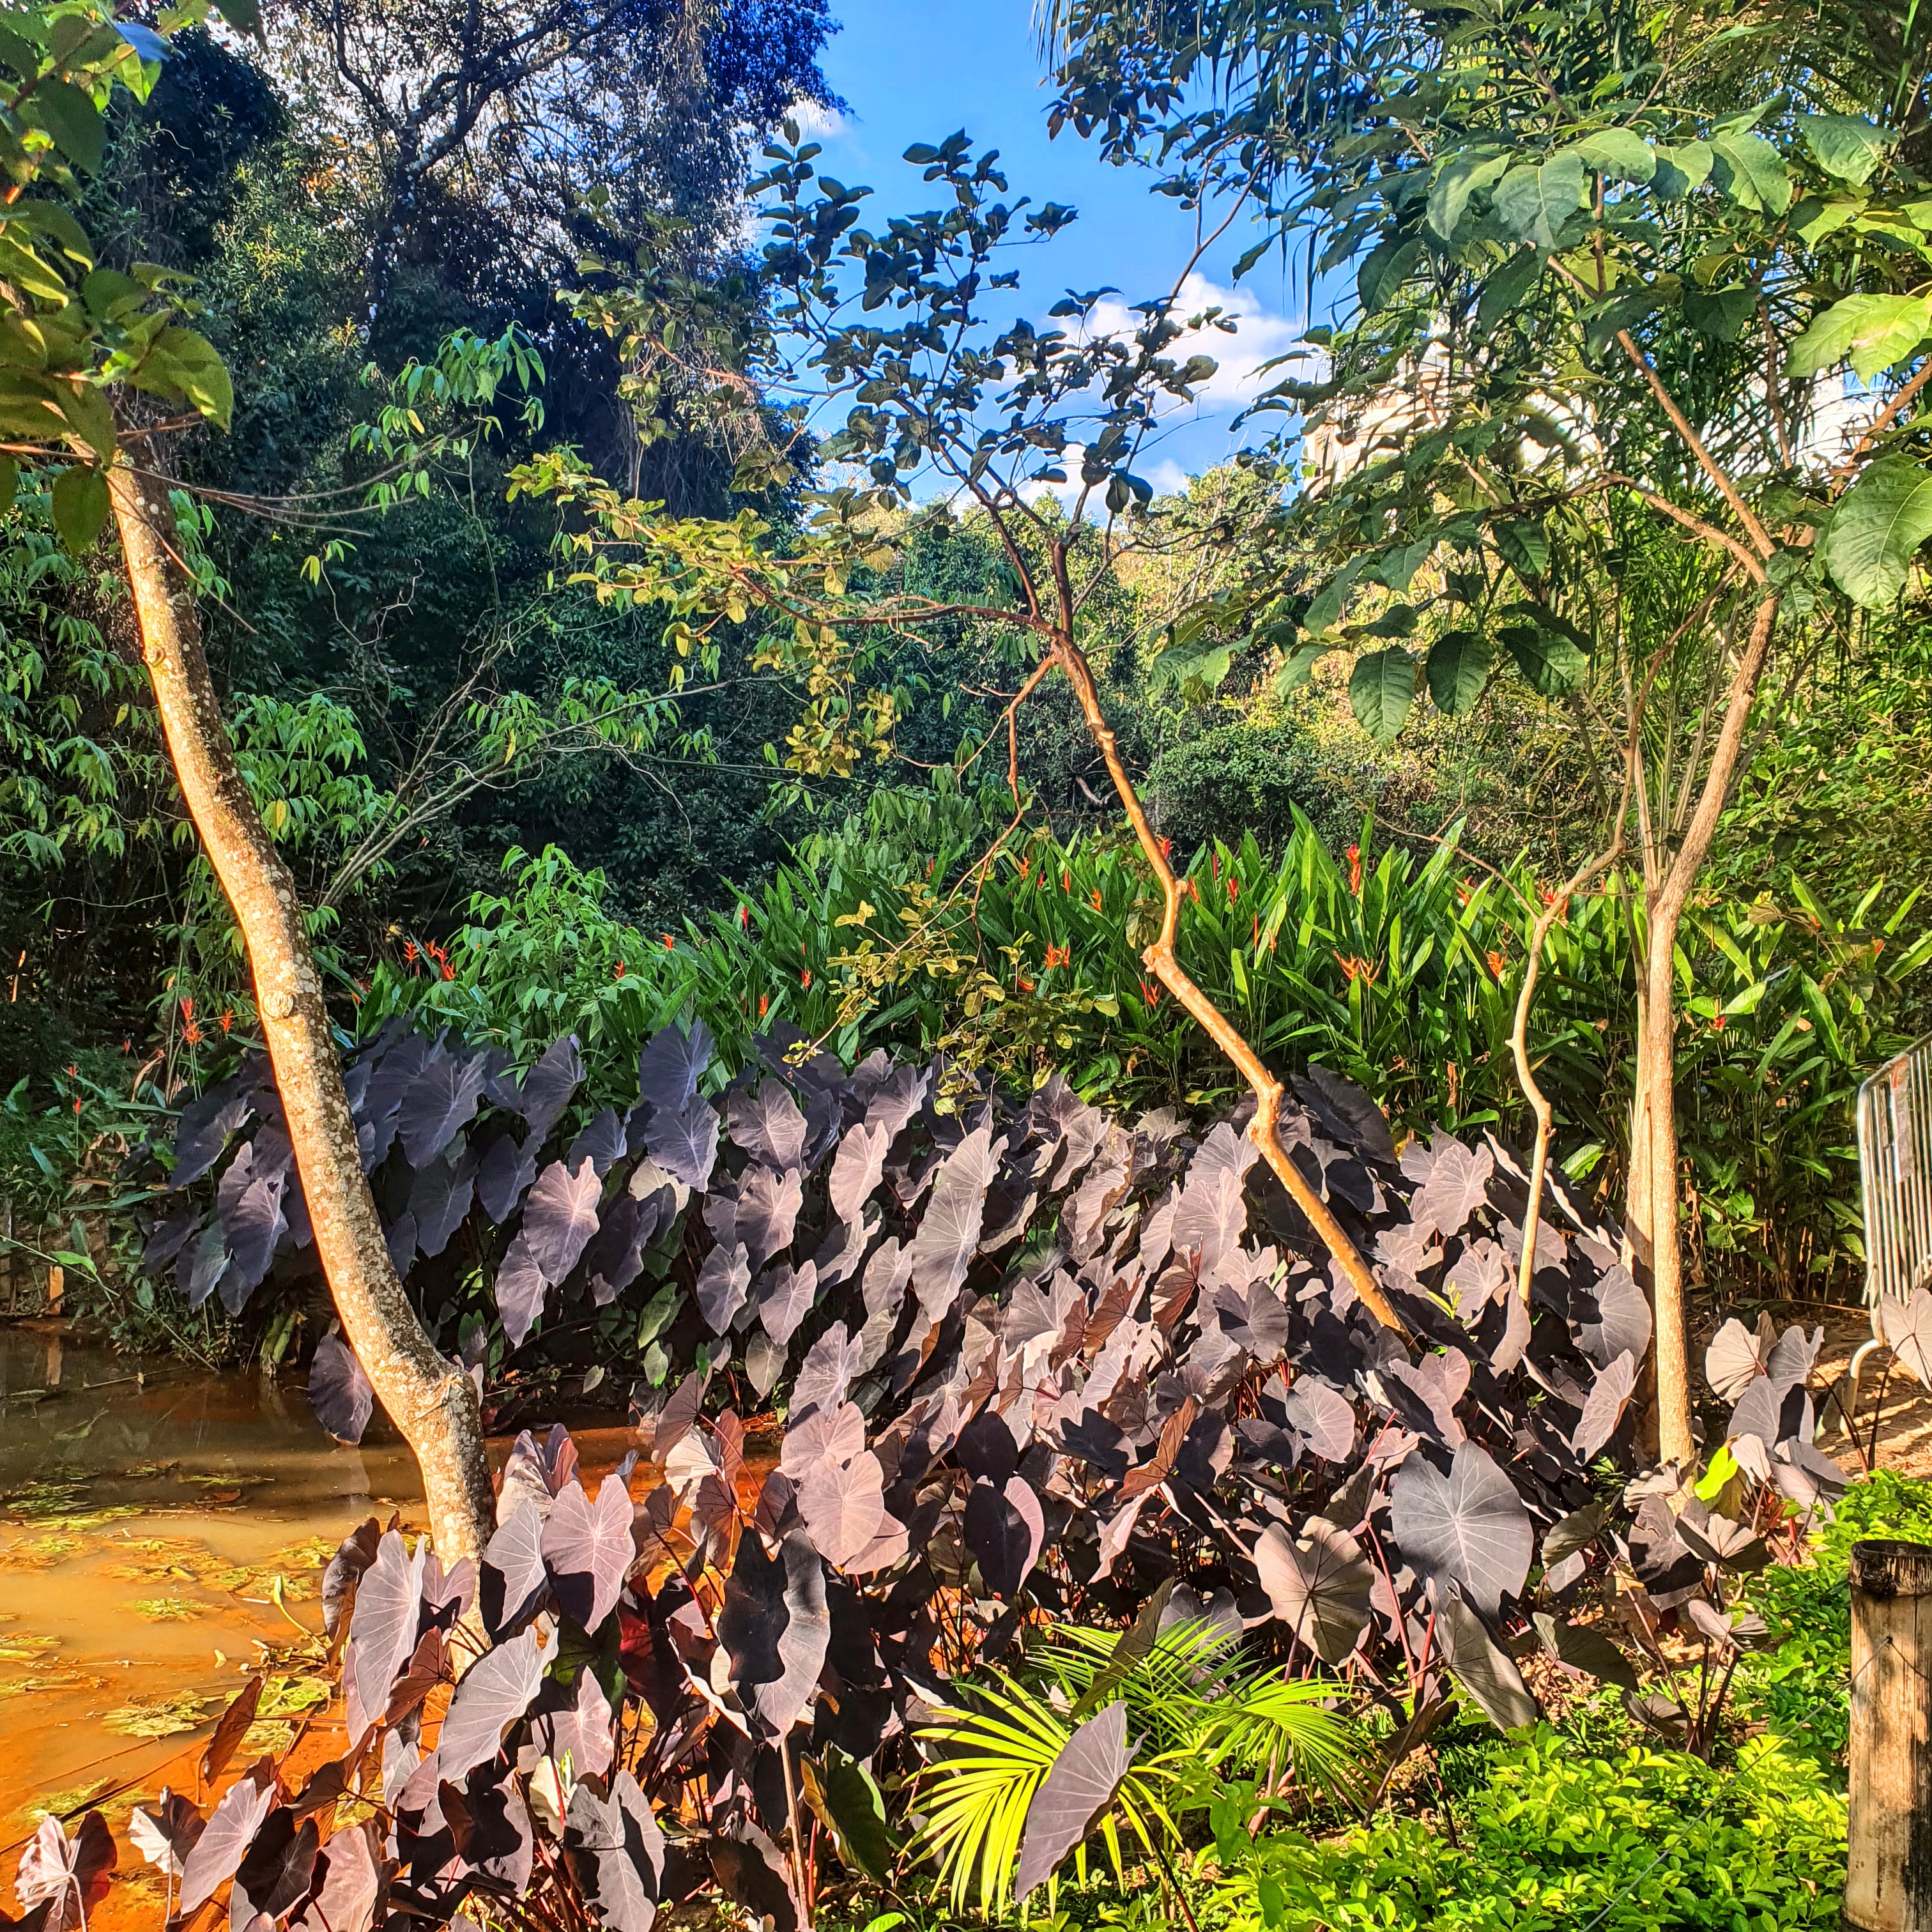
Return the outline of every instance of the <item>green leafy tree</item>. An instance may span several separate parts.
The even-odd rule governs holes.
[[[1658,1310],[1658,1422],[1665,1456],[1690,1455],[1673,1070],[1678,936],[1744,756],[1768,670],[1801,667],[1820,624],[1898,598],[1932,524],[1921,392],[1931,371],[1924,208],[1925,26],[1892,8],[1756,13],[1481,3],[1444,15],[1413,8],[1143,7],[1090,0],[1048,10],[1062,63],[1056,116],[1126,156],[1159,157],[1172,190],[1204,207],[1234,194],[1262,213],[1250,256],[1306,238],[1318,273],[1353,272],[1334,329],[1311,332],[1316,380],[1282,382],[1269,400],[1298,416],[1319,472],[1282,521],[1318,532],[1328,562],[1253,578],[1207,616],[1214,625],[1274,640],[1290,681],[1334,650],[1354,654],[1350,698],[1365,724],[1393,737],[1423,701],[1462,714],[1503,677],[1570,711],[1596,748],[1606,844],[1572,886],[1632,854],[1641,880],[1631,919],[1642,970],[1626,1221]],[[1845,36],[1883,58],[1838,60]],[[1847,409],[1840,392],[1847,368],[1862,387]]]

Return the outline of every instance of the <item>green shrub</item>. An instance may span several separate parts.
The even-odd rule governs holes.
[[[1546,1725],[1497,1758],[1490,1784],[1457,1817],[1454,1843],[1440,1828],[1413,1818],[1379,1820],[1324,1844],[1287,1832],[1258,1840],[1244,1866],[1224,1873],[1215,1890],[1218,1914],[1228,1927],[1398,1932],[1429,1927],[1481,1928],[1481,1932],[1634,1931],[1658,1927],[1741,1932],[1837,1924],[1844,1870],[1844,1806],[1815,1765],[1771,1740],[1754,1748],[1736,1772],[1718,1770],[1684,1754],[1634,1748],[1616,1757],[1591,1757]]]

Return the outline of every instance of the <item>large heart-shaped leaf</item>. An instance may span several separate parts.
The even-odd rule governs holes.
[[[1456,1448],[1450,1474],[1446,1478],[1420,1455],[1411,1455],[1396,1474],[1391,1492],[1394,1534],[1404,1556],[1419,1572],[1460,1582],[1471,1601],[1488,1615],[1498,1614],[1503,1598],[1520,1593],[1528,1573],[1534,1540],[1530,1518],[1514,1486],[1480,1444],[1466,1440]]]
[[[319,1340],[310,1367],[307,1394],[317,1420],[326,1432],[339,1442],[352,1444],[359,1442],[373,1412],[374,1388],[356,1356],[339,1334],[332,1332]]]
[[[682,1114],[695,1095],[699,1082],[713,1058],[715,1043],[703,1021],[693,1019],[688,1033],[674,1023],[661,1029],[640,1052],[638,1064],[638,1096],[640,1102],[667,1115]]]
[[[560,1608],[587,1633],[595,1634],[613,1610],[636,1556],[632,1533],[633,1507],[628,1487],[620,1475],[614,1474],[603,1479],[593,1506],[580,1482],[568,1484],[555,1498],[542,1533],[542,1552]]]
[[[1022,1904],[1088,1835],[1112,1803],[1132,1766],[1134,1753],[1126,1741],[1126,1705],[1117,1701],[1083,1724],[1062,1746],[1046,1776],[1034,1793],[1029,1807],[1015,1882],[1016,1900]]]
[[[488,1651],[461,1676],[439,1736],[436,1751],[439,1777],[452,1780],[462,1778],[472,1767],[493,1761],[502,1748],[506,1730],[526,1714],[554,1652],[540,1646],[537,1630],[530,1629]]]
[[[1932,532],[1932,473],[1904,456],[1886,456],[1869,464],[1839,503],[1828,526],[1824,547],[1825,562],[1832,578],[1855,602],[1873,609],[1888,606],[1899,596],[1918,548]]]
[[[1298,1544],[1280,1525],[1270,1526],[1255,1546],[1252,1558],[1275,1612],[1325,1664],[1338,1665],[1354,1652],[1369,1623],[1373,1570],[1354,1537],[1319,1516],[1310,1518]]]
[[[552,1162],[538,1175],[525,1199],[521,1237],[546,1282],[554,1284],[563,1282],[598,1227],[602,1186],[592,1160],[586,1155],[574,1168],[563,1160]]]

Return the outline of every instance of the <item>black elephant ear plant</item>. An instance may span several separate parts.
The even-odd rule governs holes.
[[[494,1054],[392,1027],[358,1050],[348,1078],[373,1189],[420,1306],[482,1376],[555,1332],[649,1336],[633,1408],[640,1460],[587,1486],[567,1435],[520,1438],[501,1480],[494,1534],[475,1571],[365,1525],[332,1564],[324,1596],[342,1651],[349,1750],[298,1792],[260,1765],[215,1809],[224,1831],[182,1875],[183,1903],[239,1874],[292,1922],[355,1866],[358,1910],[442,1918],[490,1898],[627,1928],[704,1882],[783,1925],[805,1918],[838,1870],[907,1885],[946,1850],[900,1813],[947,1744],[934,1712],[969,1711],[988,1670],[1039,1682],[1039,1630],[1083,1629],[1128,1672],[1175,1604],[1198,1606],[1263,1681],[1396,1702],[1413,1742],[1456,1690],[1505,1726],[1538,1714],[1517,1660],[1526,1644],[1588,1669],[1594,1648],[1564,1608],[1612,1563],[1674,1616],[1672,1536],[1618,1504],[1649,1312],[1611,1229],[1546,1184],[1528,1298],[1516,1292],[1529,1184],[1507,1149],[1438,1136],[1398,1149],[1367,1096],[1317,1067],[1281,1125],[1300,1174],[1371,1263],[1400,1330],[1371,1314],[1234,1118],[1195,1131],[1168,1113],[1111,1119],[1053,1079],[1024,1101],[978,1088],[944,1064],[840,1064],[782,1036],[726,1079],[700,1028],[670,1027],[645,1048],[628,1106],[587,1102],[575,1043],[562,1040],[518,1078]],[[190,1293],[242,1301],[267,1273],[305,1266],[304,1221],[264,1069],[251,1069],[184,1118],[148,1254]],[[1111,1796],[1073,1833],[1050,1757],[1014,1814],[1065,1855],[1119,1814]],[[325,1425],[352,1438],[371,1408],[352,1354],[325,1345],[311,1385]],[[746,1414],[782,1415],[776,1464],[748,1474]],[[498,1326],[485,1336],[452,1286],[464,1274],[493,1284]],[[1157,1744],[1131,1697],[1120,1750],[1151,1764]]]

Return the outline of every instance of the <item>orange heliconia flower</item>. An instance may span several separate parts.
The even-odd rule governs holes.
[[[1065,946],[1055,946],[1050,944],[1046,951],[1045,970],[1050,970],[1070,964],[1070,949]]]
[[[1151,983],[1143,979],[1138,982],[1144,1000],[1150,1008],[1157,1007],[1161,998],[1162,988],[1157,983]]]
[[[1103,903],[1102,892],[1099,887],[1092,888],[1090,895],[1090,902],[1096,910],[1102,910]]]
[[[1499,980],[1503,976],[1507,963],[1504,955],[1500,950],[1490,950],[1486,956],[1487,963],[1492,974]]]
[[[614,980],[620,981],[624,978],[626,969],[625,962],[620,958],[615,963],[614,972]]]
[[[769,995],[760,994],[758,1003],[758,1016],[761,1019],[766,1016],[769,1004]]]
[[[1361,887],[1362,865],[1360,844],[1352,844],[1347,849],[1346,855],[1350,867],[1350,889],[1352,894],[1359,896]]]
[[[801,973],[800,982],[802,988],[808,989],[812,983],[813,975],[808,967]]]

